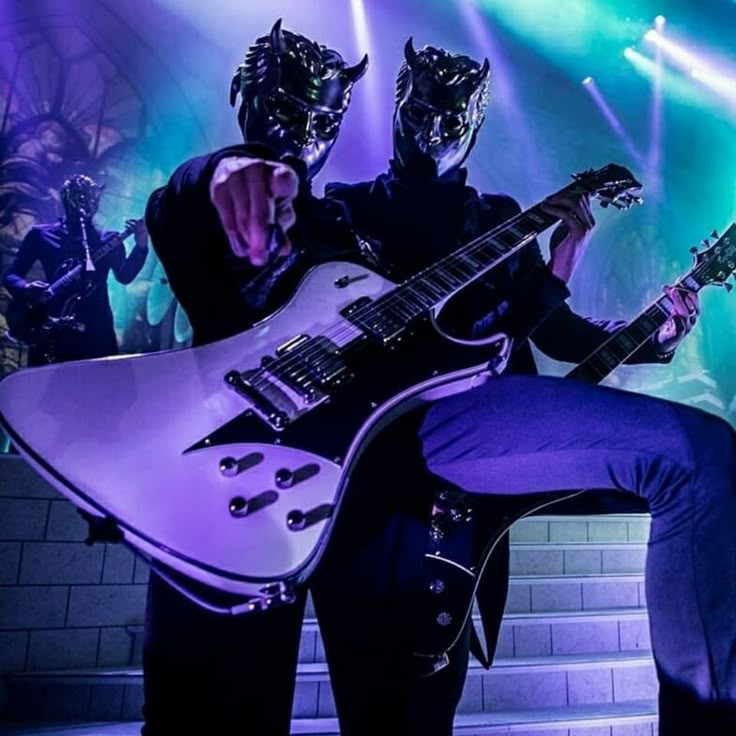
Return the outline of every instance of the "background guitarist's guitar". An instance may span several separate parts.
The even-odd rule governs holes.
[[[21,297],[13,298],[9,304],[6,316],[9,332],[14,339],[35,346],[48,346],[48,352],[52,351],[52,344],[56,334],[62,330],[83,331],[84,326],[78,323],[76,316],[78,304],[96,285],[86,282],[83,277],[86,262],[80,255],[80,258],[71,258],[64,261],[53,275],[50,283],[45,292],[45,299],[37,304],[30,304]],[[138,221],[131,221],[123,231],[109,236],[91,255],[91,261],[94,266],[122,244],[134,231]]]
[[[543,211],[540,203],[441,259],[398,286],[363,265],[333,261],[310,270],[291,299],[279,312],[237,336],[197,348],[149,355],[61,364],[17,372],[0,382],[0,418],[15,445],[31,464],[85,512],[112,520],[126,541],[157,566],[164,565],[186,578],[252,599],[231,611],[256,610],[292,600],[292,586],[306,579],[320,558],[350,474],[368,441],[393,417],[431,396],[467,390],[503,368],[509,343],[504,335],[477,342],[462,341],[443,333],[435,318],[453,295],[515,253],[558,220]],[[628,170],[614,164],[578,175],[562,192],[586,192],[621,209],[632,204],[641,186]]]
[[[474,498],[469,494],[446,490],[433,515],[433,530],[438,538],[437,549],[425,555],[425,576],[427,581],[438,579],[443,581],[443,595],[434,594],[430,585],[422,585],[421,621],[416,621],[416,655],[427,659],[428,672],[440,667],[446,662],[446,654],[459,638],[472,611],[473,601],[482,577],[501,541],[513,523],[584,492],[539,493],[522,496],[497,496],[492,499],[494,513],[499,517],[498,527],[483,540],[480,550],[476,552],[468,542],[458,537],[464,533],[463,525],[464,515],[471,512],[464,505]],[[673,314],[673,305],[669,297],[663,295],[610,337],[583,361],[567,374],[567,378],[598,384],[646,343]],[[736,224],[731,224],[723,235],[712,234],[718,239],[704,251],[693,250],[694,264],[690,271],[677,281],[676,285],[696,293],[709,284],[721,285],[730,291],[733,286],[726,281],[736,270]],[[441,612],[450,623],[442,626],[436,623]]]

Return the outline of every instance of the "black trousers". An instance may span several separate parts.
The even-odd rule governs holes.
[[[383,518],[376,519],[375,500],[366,495],[340,516],[328,554],[310,583],[310,588],[325,647],[342,736],[395,735],[448,736],[464,683],[468,660],[468,629],[451,655],[449,666],[427,678],[418,671],[410,642],[415,607],[413,578],[419,574],[427,535],[427,521],[414,513],[394,508],[387,514],[387,504],[381,504]],[[144,635],[144,736],[179,734],[257,735],[280,736],[288,734],[306,593],[304,589],[296,604],[251,617],[229,617],[207,611],[193,604],[152,572],[150,583]],[[425,496],[420,505],[429,513],[432,495]],[[360,525],[361,514],[369,520]]]

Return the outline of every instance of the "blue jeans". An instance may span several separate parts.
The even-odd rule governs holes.
[[[736,435],[728,423],[693,408],[637,394],[556,378],[533,376],[504,376],[466,393],[440,400],[429,409],[420,433],[429,470],[470,492],[481,494],[512,494],[585,488],[608,489],[633,493],[647,501],[652,517],[646,569],[646,586],[654,656],[660,680],[660,736],[680,733],[685,719],[710,718],[715,728],[708,735],[736,734]]]

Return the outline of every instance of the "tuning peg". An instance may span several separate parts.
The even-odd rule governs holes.
[[[701,242],[701,246],[705,248],[707,248],[710,246],[710,242],[707,237]]]
[[[697,246],[694,246],[689,249],[689,252],[694,255],[697,255],[699,251]]]
[[[724,282],[723,286],[727,291],[728,292],[730,293],[734,288],[733,284],[732,284],[728,282]]]
[[[718,239],[720,236],[718,232],[714,229],[710,235],[710,237]]]

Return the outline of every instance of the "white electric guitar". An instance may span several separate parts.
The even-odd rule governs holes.
[[[279,312],[237,336],[195,349],[52,365],[16,372],[0,382],[0,421],[25,459],[82,510],[116,525],[124,540],[144,556],[204,606],[208,602],[181,583],[181,577],[248,599],[227,609],[237,613],[265,608],[293,600],[293,586],[305,580],[318,562],[355,463],[371,437],[393,417],[430,398],[471,388],[504,367],[510,341],[503,335],[472,344],[444,335],[435,321],[444,304],[461,289],[499,264],[557,221],[538,204],[459,249],[397,286],[364,266],[339,262],[318,266],[309,272],[292,298]],[[561,192],[586,192],[621,209],[638,200],[640,185],[627,169],[613,165],[579,174]]]

